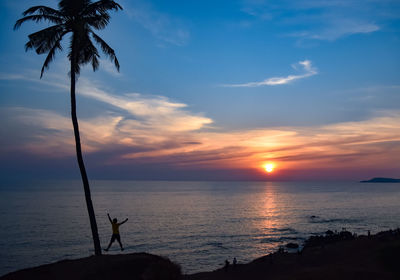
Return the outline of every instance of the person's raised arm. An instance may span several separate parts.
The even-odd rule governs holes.
[[[108,218],[110,222],[111,224],[112,222],[112,221],[110,217],[109,213],[107,213]]]
[[[128,218],[127,218],[122,222],[119,224],[121,225],[128,221]]]

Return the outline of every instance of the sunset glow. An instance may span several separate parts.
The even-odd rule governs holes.
[[[115,51],[121,66],[120,73],[106,57],[101,56],[99,71],[93,73],[90,65],[84,66],[76,86],[79,125],[83,153],[94,178],[137,179],[237,180],[360,179],[376,176],[397,177],[400,166],[400,88],[398,70],[398,19],[389,15],[399,13],[390,1],[366,1],[365,11],[360,14],[359,1],[347,0],[345,5],[340,1],[283,1],[272,4],[268,1],[223,1],[218,6],[209,1],[123,1],[123,11],[112,17],[105,39]],[[3,57],[0,72],[1,108],[0,112],[2,141],[0,152],[3,175],[20,174],[36,174],[72,177],[76,175],[76,166],[71,162],[76,153],[69,107],[70,84],[67,50],[60,52],[40,80],[40,70],[44,58],[32,52],[25,53],[21,40],[27,40],[35,25],[24,24],[17,32],[12,27],[30,1],[7,1],[0,2],[0,8],[7,16],[1,18],[4,28],[2,37],[7,38],[1,46]],[[41,4],[56,8],[55,1],[43,0]],[[363,50],[352,55],[354,48]],[[211,42],[206,48],[202,42]]]
[[[105,274],[119,274],[133,278],[151,278],[166,275],[175,279],[265,279],[324,278],[346,279],[355,273],[376,279],[385,279],[398,273],[388,266],[396,257],[393,251],[383,256],[381,250],[398,245],[400,220],[400,0],[308,0],[286,1],[257,0],[219,1],[93,0],[2,0],[0,4],[0,36],[4,39],[0,45],[0,197],[2,223],[0,265],[0,279],[36,278],[40,275],[57,275],[66,270],[62,260],[67,255],[72,268],[90,266],[90,271],[75,269],[68,271],[68,278],[80,279],[90,272],[91,278],[102,279]],[[89,254],[102,260],[84,258]]]
[[[265,164],[264,167],[266,172],[269,173],[273,172],[275,167],[276,166],[272,163],[267,163],[269,164]]]

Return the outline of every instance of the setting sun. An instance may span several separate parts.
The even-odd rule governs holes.
[[[266,164],[264,165],[264,169],[265,169],[267,173],[269,173],[273,172],[273,171],[275,167],[275,165],[271,163]]]

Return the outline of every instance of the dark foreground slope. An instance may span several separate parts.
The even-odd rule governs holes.
[[[212,272],[199,273],[185,276],[185,280],[219,280],[230,279],[235,280],[239,279],[248,280],[269,279],[267,280],[281,279],[313,280],[322,279],[326,280],[335,279],[374,279],[400,279],[400,230],[383,232],[369,237],[365,236],[355,237],[350,234],[350,237],[346,235],[342,238],[338,238],[334,235],[314,238],[309,238],[310,241],[301,254],[280,252],[259,258],[250,263],[241,265],[234,267],[230,266],[227,271],[223,269]]]
[[[184,280],[221,280],[228,279],[237,280],[280,279],[314,280],[321,279],[328,280],[339,279],[343,280],[350,279],[379,279],[383,280],[400,279],[400,230],[382,232],[375,235],[357,237],[348,232],[343,232],[336,234],[331,232],[325,236],[311,237],[307,242],[301,254],[295,253],[278,252],[257,259],[247,264],[240,264],[235,267],[230,266],[227,270],[222,269],[211,272],[198,273],[184,276]],[[109,279],[171,280],[182,279],[179,266],[164,258],[144,253],[136,254],[95,256],[74,260],[67,260],[47,265],[22,270],[5,275],[0,280],[41,279],[57,279],[61,280],[68,279],[94,279],[98,280]]]
[[[66,260],[55,263],[22,270],[8,274],[0,278],[2,280],[55,280],[92,280],[128,279],[135,280],[159,280],[163,279],[170,280],[174,280],[181,279],[180,267],[167,259],[154,255],[143,253],[135,254],[93,256],[75,260]]]

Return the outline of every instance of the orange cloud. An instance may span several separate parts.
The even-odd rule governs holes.
[[[319,168],[341,169],[352,168],[399,168],[400,148],[400,111],[384,111],[370,119],[354,122],[345,122],[321,126],[285,127],[246,129],[231,131],[221,130],[212,126],[213,120],[197,113],[190,112],[186,104],[178,103],[161,96],[146,96],[136,93],[121,95],[114,95],[100,89],[87,80],[81,78],[79,85],[79,94],[107,104],[111,109],[94,118],[80,118],[81,137],[85,152],[90,153],[107,152],[108,158],[103,159],[105,164],[160,163],[185,168],[262,169],[262,165],[267,162],[274,162],[277,166],[277,170],[303,170]],[[75,153],[71,121],[69,116],[46,110],[23,108],[6,108],[6,122],[24,132],[23,141],[16,143],[10,142],[2,146],[9,150],[24,150],[50,157],[64,157]],[[65,90],[65,85],[55,78],[53,86]]]
[[[118,164],[131,162],[158,163],[193,168],[260,169],[263,163],[268,161],[277,163],[279,169],[345,168],[400,167],[397,159],[400,158],[400,112],[387,112],[365,121],[339,123],[325,126],[305,127],[288,127],[230,131],[220,131],[205,126],[212,120],[185,112],[178,112],[183,107],[164,99],[160,104],[167,104],[165,109],[161,107],[159,113],[164,117],[156,117],[157,123],[153,124],[155,116],[143,113],[141,119],[135,120],[113,113],[106,113],[104,117],[81,120],[82,141],[86,152],[93,153],[119,148],[120,151],[104,161],[109,164]],[[63,156],[74,153],[72,131],[69,117],[48,111],[22,108],[13,108],[17,121],[39,128],[30,141],[22,147],[27,150],[49,156]],[[182,121],[182,128],[173,126],[179,126]]]

